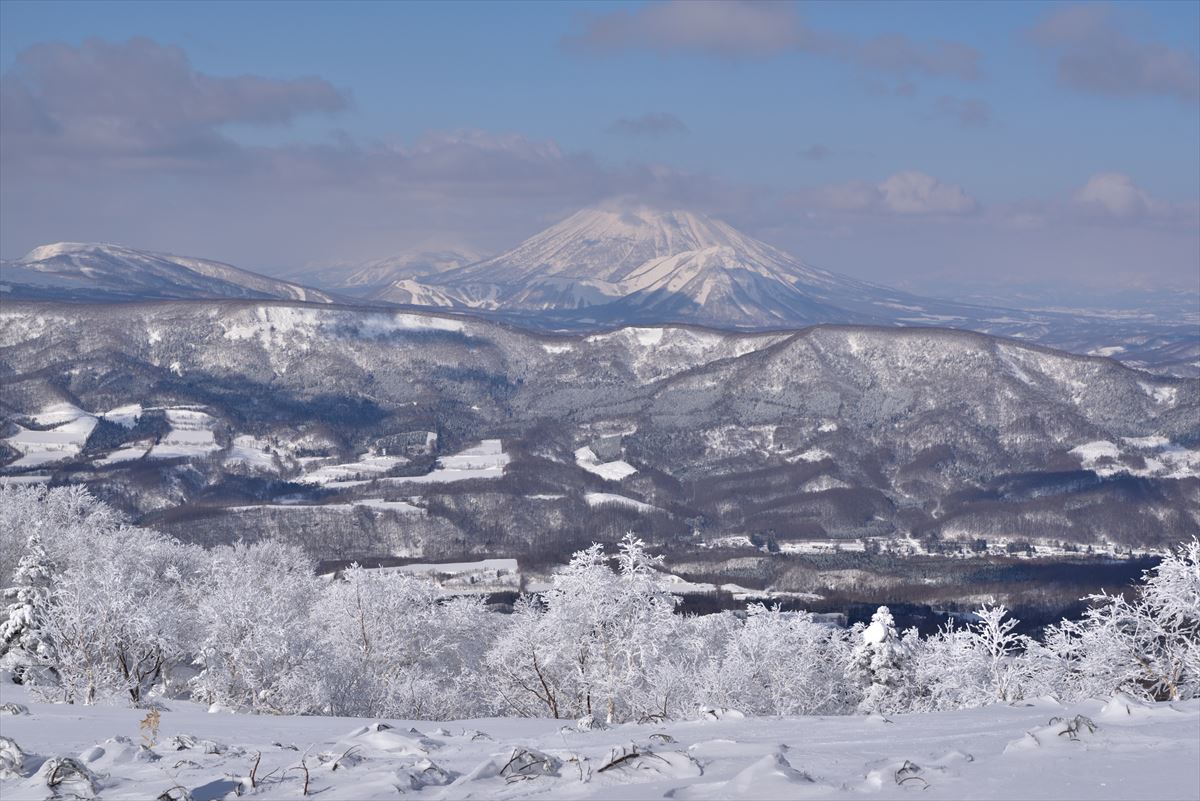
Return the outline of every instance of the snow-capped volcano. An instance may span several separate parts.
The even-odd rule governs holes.
[[[493,279],[502,278],[504,284],[518,280],[554,277],[600,281],[616,284],[628,278],[647,262],[681,254],[715,248],[725,248],[751,261],[772,262],[787,258],[784,254],[744,235],[725,223],[691,211],[658,209],[644,205],[609,205],[582,210],[519,244],[515,248],[459,272],[464,277]]]
[[[723,222],[694,211],[615,203],[581,210],[501,255],[426,279],[423,283],[406,282],[403,291],[375,297],[416,304],[455,305],[494,310],[586,313],[591,318],[625,322],[689,321],[736,327],[757,327],[829,322],[882,322],[893,317],[881,303],[894,302],[895,292],[809,266],[782,251],[746,235]]]
[[[7,293],[88,300],[123,299],[269,298],[330,303],[334,298],[327,293],[241,269],[221,262],[146,251],[110,244],[64,242],[36,247],[20,259],[0,263],[0,282]]]
[[[537,328],[580,330],[612,326],[689,323],[727,329],[774,330],[826,323],[950,327],[1022,339],[1076,352],[1117,354],[1122,361],[1179,375],[1197,375],[1197,339],[1194,326],[1168,325],[1147,326],[1143,320],[1118,321],[1110,315],[1091,316],[1064,311],[1027,311],[920,296],[820,269],[702,213],[615,202],[579,211],[500,255],[440,273],[397,280],[369,295],[376,300],[412,306],[471,311]]]

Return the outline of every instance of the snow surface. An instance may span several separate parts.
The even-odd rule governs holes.
[[[323,466],[294,480],[300,483],[315,484],[332,487],[346,487],[361,484],[378,477],[395,467],[408,462],[407,458],[400,456],[383,456],[363,453],[357,461]]]
[[[250,435],[239,435],[234,437],[228,452],[224,458],[225,464],[238,464],[253,470],[271,471],[275,466],[273,450],[267,442]]]
[[[583,469],[609,481],[619,481],[636,473],[638,470],[623,460],[617,460],[601,463],[590,447],[585,446],[578,449],[574,452],[576,464]]]
[[[639,724],[585,730],[561,720],[507,718],[444,722],[211,714],[191,702],[167,701],[154,744],[142,748],[144,710],[107,706],[74,706],[31,703],[21,686],[0,685],[0,702],[25,704],[31,713],[2,717],[4,732],[27,754],[18,776],[0,779],[0,795],[7,801],[47,798],[45,759],[60,756],[79,757],[96,776],[101,799],[149,799],[178,785],[198,801],[229,797],[239,788],[264,800],[301,798],[304,763],[310,772],[310,793],[322,799],[508,799],[531,798],[677,799],[904,798],[915,794],[928,799],[1194,799],[1200,796],[1200,701],[1149,705],[1122,696],[1065,707],[1049,699],[1018,706],[892,716],[746,718],[732,710],[698,711],[697,720]],[[548,770],[530,771],[526,779],[513,778],[510,764],[523,748],[546,759]],[[1078,714],[1097,723],[1094,733],[1082,727],[1077,740],[1058,734]],[[258,785],[251,791],[244,783],[259,754]],[[639,754],[612,765],[614,759],[632,752]]]
[[[660,511],[657,507],[619,494],[598,492],[587,492],[584,499],[588,505],[594,507],[606,505],[613,505],[622,506],[642,512],[649,512]]]
[[[153,444],[150,440],[146,440],[130,444],[125,447],[115,450],[104,457],[95,461],[97,466],[106,466],[139,459],[145,456],[150,450]]]
[[[213,428],[217,420],[207,413],[198,409],[173,408],[164,410],[171,429],[150,451],[149,458],[169,459],[174,458],[201,458],[215,451],[219,450],[221,446],[216,443]]]
[[[440,483],[474,479],[500,478],[511,458],[503,452],[502,440],[498,439],[486,439],[477,445],[450,456],[442,457],[433,471],[426,475],[406,477],[393,477],[381,480],[388,483]]]
[[[1186,448],[1171,442],[1160,434],[1143,437],[1131,437],[1123,438],[1124,443],[1135,450],[1144,460],[1144,467],[1134,467],[1119,461],[1123,454],[1122,449],[1115,443],[1103,440],[1090,441],[1071,449],[1069,453],[1078,457],[1082,467],[1105,477],[1121,474],[1145,477],[1160,477],[1174,479],[1182,479],[1200,476],[1200,450]]]
[[[95,416],[69,403],[57,403],[47,407],[31,418],[36,425],[50,427],[46,430],[31,429],[17,425],[18,432],[4,441],[23,455],[8,467],[19,469],[35,467],[77,457],[99,420]]]

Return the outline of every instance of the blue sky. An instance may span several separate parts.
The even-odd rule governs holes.
[[[1186,286],[1199,282],[1200,118],[1196,97],[1200,2],[1099,5],[1016,3],[664,3],[24,3],[0,3],[0,56],[8,118],[50,127],[5,130],[0,249],[9,258],[47,239],[102,239],[214,257],[273,272],[325,261],[373,258],[417,247],[461,243],[498,250],[603,194],[646,194],[661,202],[698,207],[833,270],[914,286],[955,278],[965,284],[1036,280],[1103,285]],[[219,81],[220,107],[200,119],[186,106],[196,74]],[[166,99],[162,107],[127,99],[103,107],[112,81],[129,90],[143,80]],[[268,114],[257,100],[276,85]],[[135,36],[147,40],[136,52],[121,49]],[[179,56],[165,69],[158,48]],[[152,84],[173,69],[176,83]],[[293,83],[310,75],[322,86]],[[124,133],[99,137],[112,124]]]

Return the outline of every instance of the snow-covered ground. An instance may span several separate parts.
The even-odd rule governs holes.
[[[614,493],[592,492],[587,492],[584,497],[587,504],[592,507],[596,507],[608,505],[620,506],[646,513],[661,511],[656,507],[638,500]]]
[[[755,718],[719,711],[699,713],[693,721],[629,724],[587,732],[560,720],[506,718],[448,722],[211,714],[192,702],[169,702],[154,733],[141,726],[147,710],[30,703],[21,687],[6,683],[0,689],[0,702],[26,704],[31,713],[0,717],[4,732],[26,755],[14,772],[6,775],[0,747],[0,796],[9,801],[51,797],[46,781],[55,757],[73,757],[89,768],[99,799],[149,799],[179,787],[197,801],[231,797],[239,791],[270,799],[302,798],[307,767],[310,794],[327,800],[410,797],[436,799],[589,798],[622,799],[774,799],[827,798],[1042,799],[1194,799],[1200,796],[1200,701],[1147,705],[1121,698],[1064,707],[1048,699],[1026,705],[913,715]],[[59,786],[60,797],[92,797],[84,781]]]
[[[636,473],[637,469],[623,460],[616,460],[602,463],[590,447],[584,446],[574,452],[576,464],[583,469],[607,480],[618,481]]]
[[[4,441],[23,455],[9,466],[17,469],[32,468],[77,457],[98,421],[97,417],[69,403],[56,403],[46,408],[33,418],[34,423],[46,429],[30,429],[17,425],[18,432]]]
[[[1124,437],[1125,448],[1106,440],[1089,441],[1068,451],[1079,458],[1082,467],[1104,477],[1125,473],[1136,476],[1157,476],[1175,479],[1181,479],[1200,476],[1200,449],[1190,449],[1171,442],[1162,436]],[[1122,458],[1130,451],[1142,460],[1143,467],[1135,467],[1121,463]]]
[[[387,483],[437,483],[486,478],[500,478],[511,458],[503,451],[502,439],[484,439],[479,445],[468,448],[456,454],[439,458],[437,467],[427,475],[407,477],[394,477],[381,480]]]
[[[220,450],[221,446],[216,443],[213,428],[217,422],[215,418],[206,412],[197,409],[175,408],[167,408],[165,414],[171,430],[150,451],[149,458],[201,458],[215,451]]]
[[[383,475],[394,467],[407,463],[408,459],[401,456],[388,456],[363,453],[357,461],[322,466],[296,479],[299,483],[323,485],[329,487],[343,488],[360,485]]]

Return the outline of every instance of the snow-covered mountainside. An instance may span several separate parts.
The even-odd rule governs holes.
[[[687,322],[729,329],[778,329],[830,323],[953,327],[1024,339],[1081,353],[1098,352],[1134,365],[1178,375],[1200,375],[1200,333],[1193,324],[1159,321],[1151,315],[1105,316],[1061,310],[1022,311],[918,296],[819,269],[699,212],[613,202],[576,213],[496,257],[423,277],[406,277],[374,292],[372,299],[406,305],[440,307],[501,316],[518,324],[555,330]]]
[[[214,261],[145,251],[111,244],[81,243],[58,243],[35,248],[19,260],[0,263],[0,292],[7,296],[62,298],[71,300],[254,298],[325,302],[334,301],[330,294]]]
[[[196,532],[224,530],[213,514],[226,515],[229,529],[276,529],[300,537],[299,518],[319,514],[330,523],[320,537],[377,536],[394,553],[424,554],[453,541],[471,551],[447,556],[487,556],[488,539],[468,534],[496,519],[520,520],[502,534],[515,540],[567,529],[586,539],[596,510],[655,537],[772,537],[783,550],[813,541],[895,538],[910,542],[934,533],[948,542],[1029,540],[1040,547],[1071,543],[1160,546],[1199,532],[1200,437],[1196,380],[1154,377],[1103,357],[1078,356],[970,332],[928,328],[825,326],[794,332],[722,332],[685,326],[631,327],[583,335],[545,335],[467,316],[270,302],[222,301],[71,307],[9,301],[0,315],[0,369],[6,380],[0,455],[5,480],[82,480],[111,488],[137,516],[196,502],[205,519],[175,516],[170,523]],[[490,500],[450,514],[440,499],[419,525],[357,505],[359,501],[445,498],[440,483],[454,459],[493,439],[508,459],[477,479]],[[307,486],[300,499],[323,506],[262,505],[298,491]],[[205,492],[231,498],[236,510],[205,504]],[[256,487],[237,478],[250,472],[276,482]],[[134,404],[143,410],[137,423],[114,412]],[[180,480],[179,459],[189,464],[188,482]]]
[[[749,718],[713,713],[708,720],[632,723],[588,732],[559,720],[497,719],[443,722],[207,713],[201,704],[169,701],[155,728],[147,729],[145,709],[30,703],[20,686],[0,684],[0,701],[24,705],[30,712],[4,718],[4,734],[21,750],[0,766],[0,789],[7,800],[44,799],[52,792],[46,783],[61,756],[79,760],[80,774],[61,769],[60,797],[217,799],[247,793],[263,799],[313,797],[336,799],[387,799],[409,796],[444,799],[601,798],[743,799],[858,798],[1007,799],[1196,799],[1200,789],[1195,767],[1200,756],[1200,701],[1133,705],[1123,698],[1064,706],[1047,699],[1019,706],[995,706],[961,711],[885,716]],[[1080,724],[1075,735],[1059,737],[1080,714],[1095,728]]]
[[[377,293],[380,299],[407,302],[388,297],[386,290],[392,284],[435,275],[476,262],[484,258],[484,254],[469,247],[464,246],[432,250],[419,250],[368,261],[345,261],[311,266],[292,273],[293,280],[355,297],[367,297]]]

